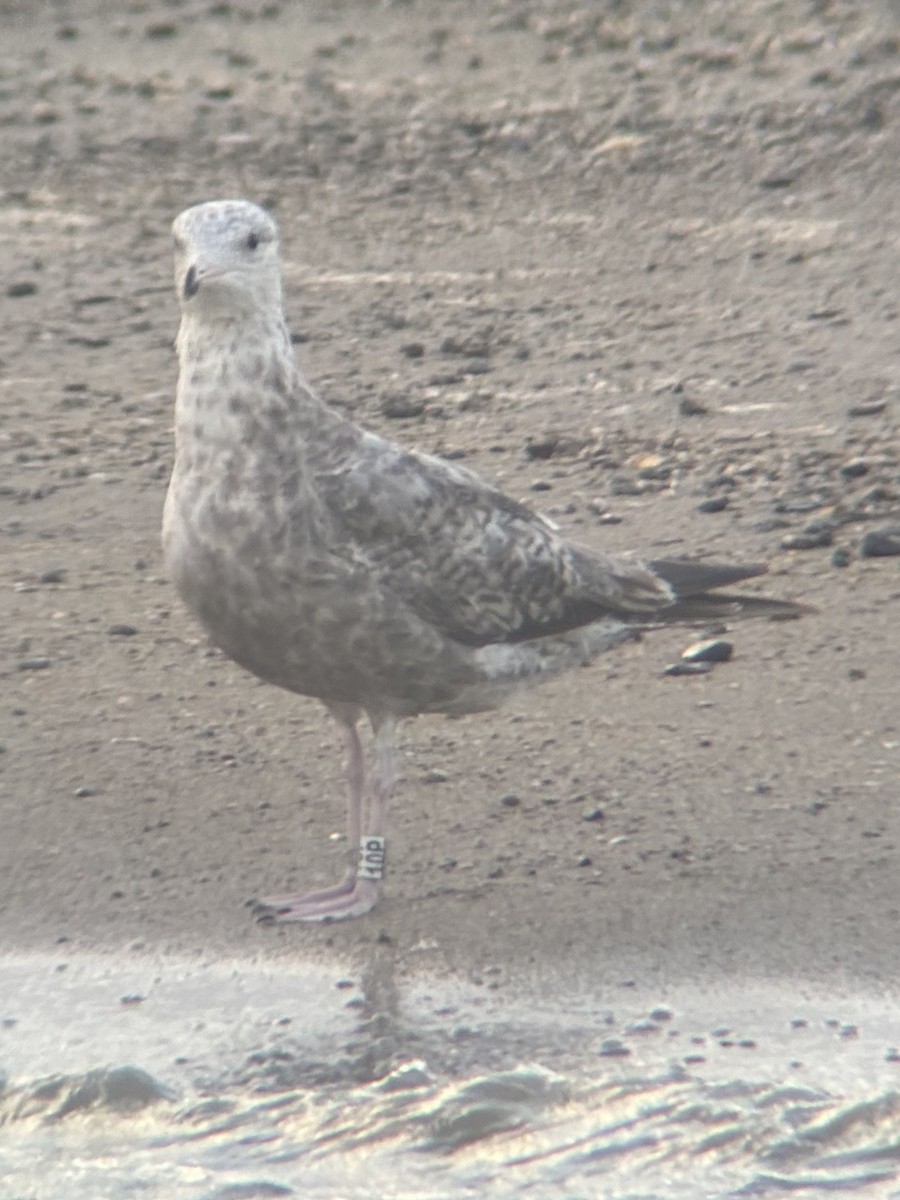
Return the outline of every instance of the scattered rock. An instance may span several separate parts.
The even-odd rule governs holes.
[[[490,360],[486,358],[473,358],[466,363],[463,368],[463,374],[467,376],[488,374],[492,368]]]
[[[38,582],[42,584],[55,584],[63,582],[67,573],[66,568],[54,568],[43,572],[39,577]]]
[[[425,353],[425,346],[420,342],[411,342],[401,345],[400,350],[402,354],[411,359],[419,359],[424,357]]]
[[[391,419],[402,419],[421,416],[425,409],[425,400],[403,393],[390,393],[382,398],[381,405],[381,410],[384,416]]]
[[[527,437],[524,449],[525,456],[531,459],[544,460],[551,458],[559,444],[559,436],[554,434],[548,434],[537,438]]]
[[[847,409],[847,416],[856,418],[872,416],[882,413],[886,407],[886,400],[882,399],[871,400],[873,401],[862,402]]]
[[[720,639],[705,639],[691,645],[682,652],[682,659],[689,663],[710,663],[727,662],[733,657],[733,643]]]
[[[109,636],[117,636],[128,637],[136,635],[138,631],[137,627],[124,623],[118,623],[109,627],[108,632]]]
[[[421,777],[423,783],[428,784],[437,784],[447,782],[449,777],[447,773],[439,769],[429,769]]]
[[[445,355],[456,355],[484,359],[490,355],[490,344],[484,336],[477,335],[460,338],[450,335],[442,341],[440,348],[441,353]]]
[[[849,479],[858,478],[869,473],[869,465],[864,459],[857,458],[844,463],[840,468],[840,473],[844,478]]]
[[[830,546],[833,541],[834,531],[833,527],[829,522],[816,520],[808,523],[800,533],[787,535],[782,540],[781,545],[784,550],[805,550],[821,548]]]
[[[675,663],[669,664],[663,669],[663,674],[669,676],[676,676],[699,675],[708,673],[713,669],[713,664],[708,661],[700,661],[694,662],[682,661]]]
[[[615,496],[642,495],[646,489],[645,485],[630,476],[618,474],[612,477],[610,481],[610,493]]]
[[[729,499],[727,495],[723,494],[710,498],[702,502],[698,505],[698,511],[702,513],[715,513],[723,511],[728,505]]]
[[[872,530],[865,534],[860,543],[860,553],[862,557],[879,557],[900,555],[900,526],[890,526],[880,529]]]
[[[838,547],[833,552],[831,556],[831,565],[836,568],[844,568],[850,565],[851,555],[848,549],[844,547]]]
[[[618,1038],[608,1038],[603,1041],[598,1052],[601,1057],[623,1057],[631,1055],[630,1049]]]
[[[18,671],[37,671],[49,668],[51,664],[51,660],[46,657],[37,657],[23,660],[18,663]]]
[[[32,295],[36,293],[38,289],[36,282],[28,280],[21,280],[9,284],[6,289],[6,295],[10,298],[19,298]]]
[[[641,1018],[627,1025],[626,1032],[630,1034],[647,1034],[659,1032],[659,1027],[656,1022],[649,1018]]]
[[[698,401],[686,396],[682,396],[679,401],[678,408],[679,414],[683,416],[690,417],[708,415],[709,411],[708,407]]]

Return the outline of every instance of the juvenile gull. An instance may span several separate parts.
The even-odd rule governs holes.
[[[798,612],[792,603],[708,592],[765,571],[762,565],[723,566],[681,561],[644,562],[566,543],[542,518],[453,463],[405,449],[359,427],[320,401],[298,371],[284,318],[276,223],[263,209],[244,200],[222,200],[190,207],[174,220],[175,280],[182,313],[177,342],[179,369],[175,419],[176,459],[164,509],[163,542],[169,569],[183,599],[224,653],[265,681],[321,700],[342,729],[348,757],[348,835],[354,861],[341,881],[328,889],[264,900],[260,915],[279,921],[314,921],[358,916],[373,908],[381,892],[388,802],[393,789],[395,732],[398,719],[420,713],[470,713],[493,708],[518,686],[552,676],[656,624],[712,616]],[[368,780],[357,726],[364,713],[374,730],[376,761]]]

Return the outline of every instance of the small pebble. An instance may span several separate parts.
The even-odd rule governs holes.
[[[883,398],[875,400],[864,402],[852,406],[847,409],[847,415],[851,417],[866,417],[879,414],[885,410],[886,402]]]
[[[490,353],[490,345],[485,337],[478,335],[460,338],[451,335],[445,338],[441,344],[440,349],[442,354],[479,358],[487,358]]]
[[[643,1018],[629,1024],[626,1029],[627,1034],[636,1034],[659,1033],[659,1028],[656,1022],[648,1018]]]
[[[500,804],[506,807],[517,807],[521,804],[521,800],[519,796],[514,794],[505,794],[501,799]]]
[[[706,661],[691,662],[685,661],[669,664],[663,669],[663,674],[669,676],[676,676],[699,675],[709,673],[713,668],[713,663]]]
[[[18,663],[18,671],[37,671],[49,668],[51,664],[51,659],[44,657],[40,657],[23,660]]]
[[[631,1055],[630,1049],[624,1045],[622,1041],[616,1038],[610,1038],[603,1041],[598,1052],[601,1057],[623,1057]]]
[[[900,527],[892,526],[877,530],[872,530],[865,534],[860,543],[860,553],[862,557],[879,557],[900,555]]]
[[[552,435],[542,437],[534,439],[527,437],[524,451],[526,458],[544,460],[551,458],[559,444],[559,437]]]
[[[483,375],[489,373],[492,368],[490,360],[485,358],[475,358],[470,360],[464,365],[463,370],[466,375]]]
[[[43,572],[39,577],[39,583],[44,584],[54,584],[63,582],[67,573],[66,568],[55,568]]]
[[[401,393],[394,393],[384,396],[381,402],[381,410],[384,416],[391,419],[403,419],[419,416],[425,411],[425,403],[424,399],[412,397]]]
[[[790,534],[784,537],[781,542],[781,547],[786,550],[808,550],[826,547],[832,544],[833,538],[833,531],[831,527],[823,524],[812,523],[803,531],[796,534]]]
[[[844,568],[850,565],[851,559],[851,555],[848,549],[844,547],[838,547],[833,551],[830,561],[832,566],[836,568]]]
[[[728,495],[721,494],[717,496],[709,498],[698,505],[698,511],[702,513],[716,513],[725,510],[728,505]]]
[[[696,400],[686,396],[682,395],[679,401],[678,408],[680,415],[685,416],[700,416],[707,415],[709,411],[708,407]]]
[[[732,643],[719,639],[706,639],[693,644],[682,652],[682,659],[690,663],[709,663],[728,662],[732,657],[734,648]]]
[[[116,636],[129,637],[138,634],[138,629],[132,625],[123,623],[119,623],[109,627],[108,632],[109,636]]]

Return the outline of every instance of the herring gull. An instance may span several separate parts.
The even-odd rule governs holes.
[[[353,423],[317,398],[298,370],[284,316],[277,228],[269,213],[244,199],[198,203],[174,220],[175,282],[181,309],[175,425],[176,457],[164,509],[163,538],[166,561],[180,595],[224,653],[264,681],[321,700],[342,729],[348,760],[348,832],[351,861],[344,877],[331,888],[265,899],[257,906],[261,920],[314,921],[354,917],[370,911],[381,895],[388,803],[393,789],[395,733],[398,719],[424,713],[463,714],[492,709],[514,690],[578,664],[656,624],[711,616],[800,612],[800,605],[709,591],[763,572],[761,564],[731,566],[687,561],[645,561],[586,548],[564,540],[545,519],[454,463],[399,446]],[[374,731],[375,765],[368,774],[357,724],[365,713]]]

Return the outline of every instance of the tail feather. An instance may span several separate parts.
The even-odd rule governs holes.
[[[661,610],[658,615],[663,622],[686,622],[743,617],[766,617],[773,620],[790,619],[817,611],[811,606],[792,601],[749,594],[721,593],[714,589],[765,574],[768,567],[761,562],[731,565],[680,560],[661,560],[650,563],[651,567],[675,592],[675,602]]]
[[[769,567],[764,563],[758,562],[738,564],[725,564],[686,560],[658,560],[650,563],[651,569],[668,583],[679,598],[696,595],[766,573]]]

